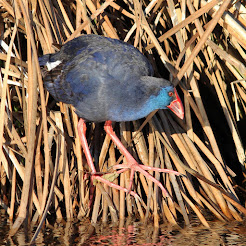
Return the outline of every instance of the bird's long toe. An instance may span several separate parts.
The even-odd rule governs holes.
[[[94,186],[95,184],[95,180],[96,180],[109,186],[116,189],[121,190],[127,193],[128,195],[128,193],[135,197],[135,199],[140,199],[139,195],[135,192],[131,190],[125,188],[113,183],[106,179],[100,176],[93,175],[92,178]]]
[[[118,170],[117,173],[122,173],[129,169],[131,170],[129,188],[128,186],[128,190],[129,192],[132,188],[133,181],[134,177],[134,174],[136,171],[143,174],[146,178],[157,184],[162,191],[164,195],[164,196],[169,197],[169,195],[167,191],[164,187],[160,181],[155,178],[150,174],[147,171],[163,172],[173,174],[178,176],[182,176],[184,175],[176,171],[168,169],[157,168],[143,165],[141,165],[136,162],[132,163],[130,160],[130,162],[123,164],[115,165],[113,169]]]

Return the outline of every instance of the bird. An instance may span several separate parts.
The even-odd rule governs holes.
[[[123,41],[93,34],[84,34],[64,44],[58,52],[45,55],[39,58],[39,62],[45,87],[56,100],[64,103],[73,105],[79,118],[78,127],[78,134],[89,166],[91,170],[91,177],[109,186],[129,193],[136,197],[136,193],[132,191],[133,178],[136,171],[140,172],[147,178],[158,185],[167,197],[168,195],[166,190],[159,180],[155,179],[148,171],[172,173],[176,175],[181,175],[179,172],[167,169],[156,168],[139,164],[123,145],[113,130],[112,122],[122,122],[138,120],[146,116],[153,111],[159,109],[169,109],[180,118],[183,119],[184,115],[184,109],[180,98],[176,90],[170,81],[162,78],[154,77],[154,71],[152,65],[148,60],[137,48]],[[131,169],[129,188],[122,187],[97,174],[86,138],[86,122],[105,122],[104,129],[121,152],[125,157],[126,163],[115,165],[114,168],[119,174]]]

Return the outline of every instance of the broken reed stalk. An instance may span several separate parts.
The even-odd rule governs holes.
[[[181,214],[187,226],[190,222],[189,214],[194,211],[204,226],[209,226],[201,209],[205,207],[221,220],[235,219],[241,221],[241,213],[245,213],[245,208],[241,206],[231,182],[230,170],[223,160],[212,128],[205,110],[214,110],[204,107],[203,100],[207,100],[199,87],[201,76],[206,76],[206,86],[212,88],[217,95],[230,129],[238,159],[243,168],[245,157],[245,152],[234,115],[229,82],[239,81],[233,90],[239,117],[245,117],[246,107],[246,98],[245,67],[241,60],[227,53],[228,45],[218,35],[218,31],[233,43],[230,49],[245,59],[245,40],[239,38],[237,33],[245,29],[246,20],[244,14],[234,15],[228,24],[227,12],[236,9],[244,9],[239,1],[228,9],[230,1],[201,1],[202,6],[190,1],[182,1],[182,5],[171,1],[144,1],[134,0],[131,6],[129,2],[78,0],[75,5],[68,1],[59,1],[55,2],[36,0],[32,4],[19,0],[13,6],[6,0],[0,2],[3,24],[1,29],[4,39],[0,44],[0,58],[4,65],[1,71],[1,82],[0,135],[1,175],[7,178],[1,180],[1,187],[5,197],[1,201],[2,207],[6,209],[10,219],[16,219],[11,234],[15,233],[26,217],[36,221],[48,212],[47,196],[51,188],[50,184],[54,177],[55,163],[58,163],[59,174],[54,189],[54,205],[57,219],[90,216],[94,224],[102,217],[103,222],[122,220],[130,214],[146,220],[153,219],[155,227],[159,226],[160,219],[176,225]],[[135,183],[134,190],[140,195],[140,200],[135,200],[123,192],[99,184],[92,185],[87,164],[82,151],[77,132],[78,118],[72,107],[59,103],[60,111],[53,112],[55,103],[44,90],[38,62],[38,46],[44,54],[55,52],[56,48],[53,43],[62,44],[80,35],[82,33],[94,33],[131,42],[136,47],[145,52],[155,68],[163,75],[164,66],[169,71],[174,81],[181,80],[180,86],[183,91],[186,121],[182,122],[172,118],[169,113],[160,111],[153,118],[153,114],[141,125],[140,121],[116,124],[114,128],[120,133],[122,142],[142,164],[176,170],[187,176],[182,178],[171,175],[153,173],[166,187],[172,199],[165,199],[157,187],[140,175],[135,175]],[[109,172],[115,164],[125,160],[111,142],[109,137],[103,135],[92,124],[88,137],[99,172]],[[128,187],[130,174],[124,173],[112,182]],[[5,185],[11,186],[11,194],[6,193]],[[33,209],[34,215],[26,211],[27,205]],[[22,201],[15,207],[16,197]],[[212,20],[204,14],[211,14]],[[198,128],[205,135],[196,132]],[[233,28],[232,37],[228,35]],[[240,104],[243,110],[238,109]],[[13,213],[18,210],[18,214]]]

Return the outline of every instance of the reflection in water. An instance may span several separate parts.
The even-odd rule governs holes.
[[[200,224],[198,220],[193,219],[192,224],[188,227],[183,228],[163,225],[158,229],[153,228],[151,223],[144,225],[144,223],[139,222],[135,222],[129,219],[124,222],[121,222],[118,226],[107,224],[100,224],[95,227],[91,226],[89,220],[69,222],[62,221],[61,223],[56,222],[53,226],[49,225],[41,231],[36,241],[36,245],[117,245],[121,246],[126,245],[171,245],[175,246],[179,245],[186,246],[184,245],[194,246],[198,245],[219,246],[235,245],[242,246],[246,246],[246,229],[245,231],[246,222],[242,222],[240,223],[235,221],[228,223],[223,223],[219,221],[210,221],[209,224],[211,228],[206,228]],[[15,236],[11,238],[8,238],[8,232],[11,225],[7,220],[7,216],[3,210],[0,210],[0,245],[28,245],[36,228],[36,226],[28,230],[22,227]]]

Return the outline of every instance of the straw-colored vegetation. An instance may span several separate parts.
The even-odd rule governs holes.
[[[1,16],[0,29],[1,33],[0,50],[1,67],[0,88],[1,101],[0,114],[1,205],[7,212],[10,219],[15,221],[11,233],[15,233],[26,217],[35,222],[46,218],[47,212],[59,219],[71,220],[76,217],[90,217],[94,224],[100,219],[106,223],[110,218],[114,222],[132,215],[142,220],[153,219],[155,227],[163,220],[175,225],[181,216],[187,226],[189,222],[189,214],[195,213],[203,225],[209,226],[204,215],[205,208],[209,210],[220,220],[241,220],[246,210],[239,200],[231,168],[236,166],[239,173],[244,170],[245,152],[241,138],[237,120],[245,120],[246,104],[246,70],[245,66],[246,52],[246,16],[245,1],[215,0],[210,1],[136,0],[113,1],[87,0],[70,1],[66,0],[0,0]],[[152,174],[164,184],[171,198],[165,198],[158,187],[136,173],[134,189],[140,196],[139,200],[127,194],[98,183],[93,185],[90,181],[90,172],[79,141],[77,130],[78,118],[72,107],[55,101],[44,88],[37,56],[58,51],[60,45],[82,34],[93,33],[123,40],[132,44],[145,54],[153,65],[157,75],[170,79],[178,87],[185,109],[185,120],[181,121],[167,111],[159,111],[152,117],[134,122],[116,123],[114,129],[137,160],[145,165],[173,169],[187,176],[182,177],[166,174]],[[98,172],[108,173],[116,163],[123,163],[124,159],[103,130],[102,125],[88,124],[88,141]],[[230,151],[235,154],[233,163],[228,167],[228,160],[223,158],[217,143],[225,143],[227,139],[231,139]],[[129,173],[124,173],[113,181],[127,188],[129,180]],[[217,122],[218,130],[227,129],[223,138],[211,127],[210,122]]]

